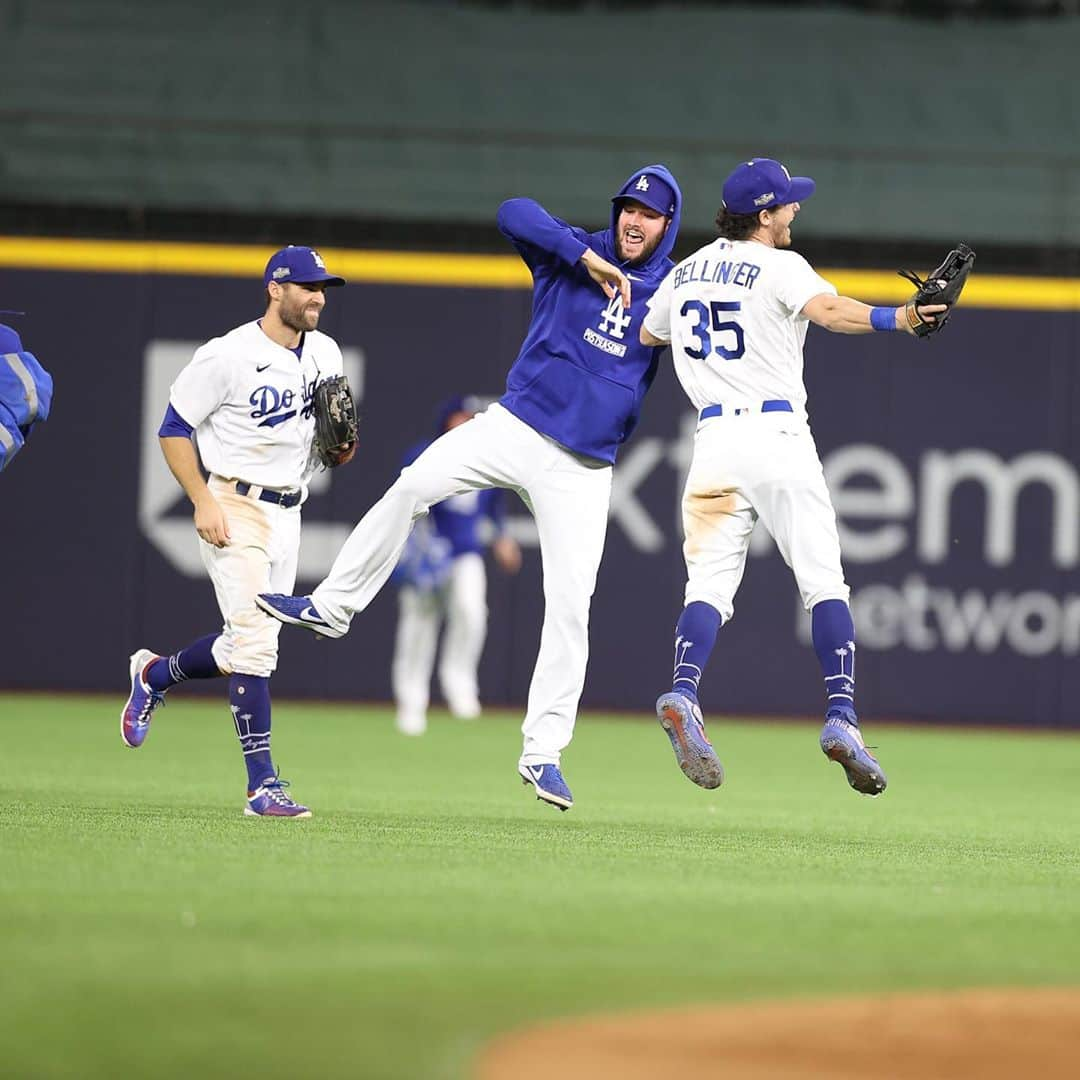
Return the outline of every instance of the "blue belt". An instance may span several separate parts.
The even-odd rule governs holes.
[[[791,403],[783,399],[765,400],[761,405],[760,412],[764,413],[771,412],[794,412]],[[699,421],[712,417],[723,415],[723,406],[719,404],[713,404],[702,409],[699,416]],[[756,410],[749,408],[737,408],[731,411],[731,415],[747,414]]]
[[[276,492],[263,488],[257,498],[262,501],[288,508],[296,506],[301,502],[301,492],[290,493]],[[235,487],[236,492],[243,496],[248,495],[253,485],[243,481],[237,481]]]

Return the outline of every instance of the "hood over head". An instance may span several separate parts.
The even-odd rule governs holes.
[[[651,164],[643,167],[634,172],[612,198],[611,227],[612,250],[615,250],[614,238],[622,201],[628,199],[635,200],[669,217],[671,222],[663,238],[644,266],[648,266],[669,257],[675,245],[681,220],[682,197],[680,188],[672,173],[663,164]]]

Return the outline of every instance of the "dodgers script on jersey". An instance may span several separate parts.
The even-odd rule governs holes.
[[[750,241],[733,241],[720,238],[696,252],[672,269],[651,300],[644,327],[657,338],[670,341],[676,374],[696,410],[718,403],[728,408],[757,407],[764,401],[779,399],[789,401],[796,416],[806,419],[802,350],[809,323],[800,311],[813,296],[836,293],[835,287],[819,276],[801,255]]]
[[[335,340],[316,330],[304,333],[301,356],[271,340],[255,320],[201,346],[171,387],[170,404],[195,429],[202,463],[213,474],[280,490],[302,488],[317,465],[312,453],[314,426],[312,399],[316,385],[325,378],[343,373],[342,353]]]

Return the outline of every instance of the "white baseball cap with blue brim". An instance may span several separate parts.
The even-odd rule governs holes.
[[[791,176],[785,166],[772,158],[755,158],[741,164],[726,179],[723,186],[723,207],[732,214],[754,214],[761,210],[803,201],[815,192],[815,181],[809,177]]]
[[[273,281],[281,284],[290,283],[303,284],[307,283],[324,282],[329,286],[345,286],[345,280],[328,272],[322,257],[317,251],[309,247],[291,245],[276,252],[270,257],[264,272],[264,286]]]

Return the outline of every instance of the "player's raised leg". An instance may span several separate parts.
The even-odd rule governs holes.
[[[498,486],[517,486],[520,470],[528,467],[530,459],[519,453],[522,443],[529,447],[541,437],[498,405],[494,406],[441,436],[426,449],[358,523],[335,560],[326,579],[307,598],[278,594],[261,594],[257,599],[258,607],[280,621],[308,629],[323,637],[340,638],[347,634],[352,615],[366,608],[388,579],[398,561],[414,521],[435,503],[466,491]]]
[[[137,650],[129,659],[130,692],[121,713],[121,734],[123,742],[130,748],[140,748],[148,735],[153,715],[157,708],[165,703],[165,692],[179,683],[187,680],[218,677],[222,674],[213,658],[212,645],[219,635],[215,633],[201,638],[175,653],[167,656],[161,656],[145,648]]]

